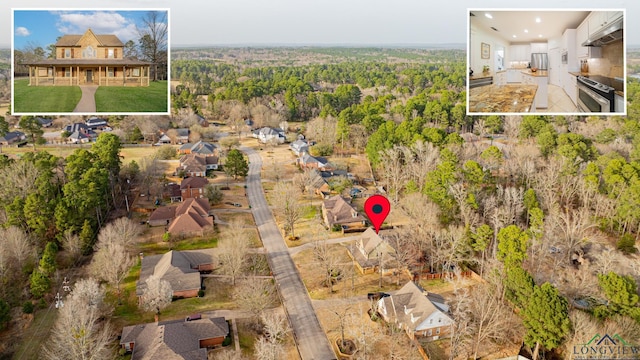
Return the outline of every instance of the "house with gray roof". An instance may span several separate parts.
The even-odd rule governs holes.
[[[316,169],[322,171],[329,171],[333,168],[329,162],[325,158],[321,157],[315,157],[305,152],[299,157],[296,161],[299,167],[302,168]]]
[[[196,297],[201,287],[201,277],[200,273],[213,270],[213,253],[212,249],[203,249],[201,250],[175,251],[170,251],[162,255],[145,256],[142,260],[140,278],[136,285],[136,294],[141,297],[146,287],[146,279],[153,275],[170,283],[173,292],[173,296],[183,298]]]
[[[322,214],[325,224],[329,229],[333,229],[336,226],[352,228],[365,226],[366,218],[362,215],[348,202],[340,195],[335,195],[323,201],[322,208]]]
[[[389,296],[381,298],[377,303],[377,308],[378,312],[386,322],[394,323],[400,328],[404,330],[411,339],[420,338],[424,338],[428,340],[437,340],[450,335],[452,326],[454,322],[452,318],[448,315],[448,307],[444,303],[438,302],[438,297],[431,297],[414,283],[410,281],[394,293]]]
[[[204,156],[218,156],[219,151],[219,147],[214,144],[202,141],[199,141],[195,143],[187,143],[182,145],[177,151],[181,154],[196,154]]]
[[[0,137],[0,145],[9,145],[26,139],[26,135],[23,132],[19,131],[10,131],[12,132],[7,132],[4,136]]]
[[[266,143],[270,141],[275,141],[280,144],[284,143],[286,139],[284,130],[277,128],[266,127],[262,127],[253,131],[252,134],[253,137],[258,139],[261,143]]]
[[[393,248],[388,241],[375,232],[374,228],[368,227],[348,248],[348,254],[354,261],[354,263],[362,273],[371,273],[380,270],[380,265],[383,261],[383,271],[391,271],[396,267],[391,261],[395,252]]]
[[[131,360],[149,360],[153,359],[172,360],[208,360],[208,349],[222,345],[225,337],[229,336],[229,323],[222,317],[191,320],[174,320],[135,325],[124,327],[120,339],[120,345],[126,351],[131,353]]]
[[[293,142],[289,145],[290,149],[296,156],[300,156],[304,153],[309,151],[309,143],[304,140],[300,139]]]

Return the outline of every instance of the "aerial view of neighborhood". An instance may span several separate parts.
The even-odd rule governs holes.
[[[204,37],[189,44],[173,14],[170,49],[164,36],[153,36],[168,23],[165,12],[137,10],[134,22],[126,10],[39,11],[64,35],[35,42],[36,29],[14,23],[14,48],[0,49],[0,359],[129,360],[431,359],[436,360],[640,359],[640,46],[640,38],[627,38],[624,63],[620,59],[624,33],[602,35],[607,22],[621,26],[620,14],[611,10],[573,10],[571,21],[532,41],[511,43],[486,29],[490,10],[475,10],[471,29],[472,55],[463,40],[439,45],[356,45],[234,44]],[[537,113],[470,115],[468,92],[480,98],[505,86],[530,90],[527,107]],[[612,91],[611,103],[582,112],[579,107],[595,105],[593,91],[580,89],[579,80],[608,75],[625,83]],[[553,80],[528,64],[532,53],[558,64],[568,63]],[[75,109],[89,82],[94,108]],[[169,88],[170,102],[162,115],[166,100],[137,92]],[[460,8],[460,24],[467,25],[470,11]],[[575,36],[586,27],[588,44]],[[629,8],[624,18],[638,16]]]

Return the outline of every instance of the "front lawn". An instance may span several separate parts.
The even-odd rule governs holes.
[[[22,113],[35,112],[72,112],[81,98],[81,89],[77,86],[28,86],[29,79],[21,79],[14,82],[14,112]]]
[[[151,82],[148,87],[144,87],[100,86],[97,90],[95,95],[96,107],[97,112],[168,112],[168,90],[167,81],[158,81],[156,82]]]

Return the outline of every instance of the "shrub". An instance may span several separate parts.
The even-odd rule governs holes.
[[[617,246],[618,250],[619,250],[626,254],[634,253],[636,252],[635,243],[635,239],[632,235],[628,234],[623,234],[617,242]]]
[[[310,147],[309,150],[311,155],[314,156],[328,156],[332,155],[333,151],[333,146],[329,144],[317,144],[315,145]]]
[[[225,347],[231,345],[232,341],[232,338],[230,336],[226,336],[223,341],[222,346]]]
[[[0,330],[4,329],[8,324],[11,319],[11,317],[10,310],[11,310],[10,306],[5,300],[1,299],[0,300]]]
[[[162,145],[157,151],[157,155],[158,159],[163,160],[168,160],[172,159],[176,157],[177,152],[175,148],[169,145]]]
[[[28,314],[29,314],[33,313],[34,309],[34,306],[32,302],[30,301],[25,301],[23,304],[22,309],[23,313]]]
[[[198,297],[204,297],[205,293],[204,290],[200,289],[198,292]]]

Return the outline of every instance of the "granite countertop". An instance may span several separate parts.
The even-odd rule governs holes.
[[[496,85],[495,84],[469,89],[469,112],[478,113],[526,113],[531,111],[537,89],[537,85],[526,85],[518,84]]]
[[[474,72],[474,75],[473,75],[469,77],[469,81],[473,80],[477,80],[482,79],[493,77],[493,73],[491,72]]]
[[[529,69],[527,69],[522,71],[523,74],[535,77],[548,77],[548,71],[546,70],[539,70],[535,72],[533,72]]]

